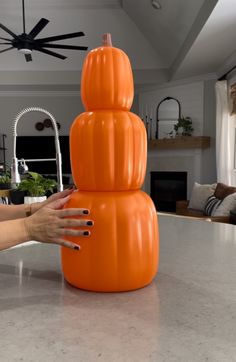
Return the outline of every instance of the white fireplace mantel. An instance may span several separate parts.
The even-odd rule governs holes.
[[[161,150],[153,149],[149,149],[148,153],[147,162],[147,169],[145,181],[143,189],[150,195],[150,171],[170,171],[187,172],[187,190],[188,198],[190,197],[194,182],[198,182],[201,183],[202,173],[202,167],[204,148],[194,148],[166,149],[159,149]]]

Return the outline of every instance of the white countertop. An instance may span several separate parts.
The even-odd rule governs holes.
[[[160,263],[159,272],[153,283],[145,288],[131,292],[106,294],[88,292],[73,288],[64,281],[61,274],[59,250],[57,246],[35,244],[0,252],[0,362],[26,361],[39,362],[103,361],[114,362],[176,361],[181,362],[210,361],[215,362],[236,361],[236,226],[171,216],[159,215],[160,233]]]

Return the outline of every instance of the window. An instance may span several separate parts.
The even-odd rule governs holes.
[[[236,83],[234,83],[230,88],[230,121],[232,129],[232,135],[233,136],[229,135],[229,141],[230,145],[232,148],[234,162],[233,169],[233,173],[232,180],[234,185],[236,185]]]

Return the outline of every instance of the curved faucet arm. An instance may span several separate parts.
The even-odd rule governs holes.
[[[40,112],[45,114],[51,119],[55,134],[55,143],[56,155],[57,171],[58,187],[58,191],[62,191],[63,190],[62,177],[62,160],[61,156],[59,138],[59,134],[57,125],[56,121],[54,117],[51,113],[44,109],[40,107],[30,107],[24,109],[18,113],[13,122],[13,159],[15,164],[17,162],[16,153],[16,145],[17,129],[17,125],[20,119],[24,114],[35,111]]]
[[[24,109],[17,114],[13,122],[13,138],[14,136],[13,145],[13,157],[16,157],[16,144],[17,130],[17,126],[18,122],[23,115],[30,112],[35,111],[37,111],[45,114],[51,119],[53,126],[55,134],[55,141],[58,140],[59,140],[59,134],[56,121],[54,117],[51,113],[44,109],[40,107],[30,107]],[[60,153],[60,146],[59,142],[55,142],[56,152],[59,153]]]

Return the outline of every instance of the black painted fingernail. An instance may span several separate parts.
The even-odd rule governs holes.
[[[89,231],[85,231],[84,230],[83,235],[86,236],[90,235]]]
[[[90,226],[93,225],[93,222],[91,221],[89,221],[85,224]]]
[[[89,214],[89,211],[87,210],[83,210],[83,214]]]
[[[74,246],[74,250],[75,250],[79,251],[80,249],[80,247],[78,246]]]

